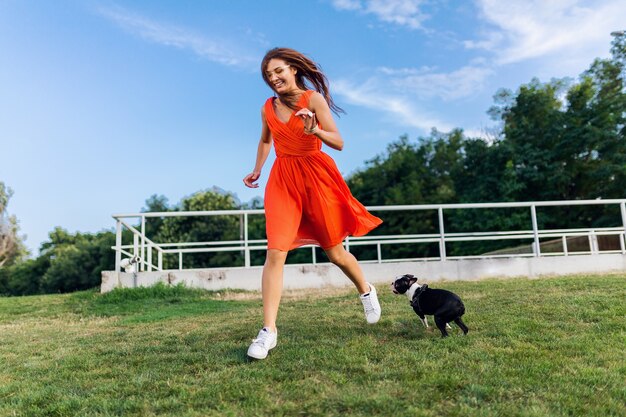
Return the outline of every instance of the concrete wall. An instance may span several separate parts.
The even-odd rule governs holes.
[[[626,272],[626,255],[618,254],[597,254],[589,255],[516,258],[474,259],[436,261],[417,261],[386,263],[361,263],[366,279],[373,283],[390,283],[395,276],[410,273],[430,282],[442,280],[476,280],[492,277],[516,277],[521,276],[536,277],[544,275],[562,275],[580,273]],[[139,286],[150,286],[160,282],[176,285],[181,282],[188,286],[210,290],[219,290],[227,288],[250,290],[260,290],[262,267],[246,268],[202,269],[131,273],[117,273],[113,271],[102,271],[102,279],[101,292],[105,293],[115,288],[133,288]],[[284,276],[284,288],[289,289],[317,288],[328,286],[345,286],[350,282],[338,268],[330,264],[317,265],[286,265]]]

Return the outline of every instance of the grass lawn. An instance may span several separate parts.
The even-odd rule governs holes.
[[[203,292],[179,287],[120,290],[104,295],[91,291],[64,295],[0,298],[0,416],[213,416],[331,416],[336,415],[439,416],[626,416],[626,275],[616,275],[432,283],[430,287],[451,289],[463,298],[467,312],[463,319],[471,330],[466,338],[454,324],[451,338],[441,339],[438,331],[425,331],[404,297],[392,295],[385,285],[378,285],[383,312],[382,320],[375,326],[366,325],[358,298],[349,288],[286,294],[280,312],[278,345],[265,361],[251,362],[245,356],[248,345],[261,326],[260,294],[240,292]]]

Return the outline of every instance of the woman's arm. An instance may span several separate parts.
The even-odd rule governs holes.
[[[269,154],[271,148],[272,140],[271,134],[268,127],[265,116],[264,105],[261,110],[262,126],[262,132],[257,151],[257,156],[255,166],[253,172],[247,175],[243,180],[245,185],[250,188],[257,188],[260,186],[256,182],[260,176],[262,168]]]
[[[329,107],[323,96],[319,92],[315,92],[310,96],[309,106],[310,110],[315,113],[316,118],[304,118],[305,130],[309,131],[313,130],[313,134],[321,140],[327,145],[332,148],[341,151],[344,145],[344,142],[337,128]],[[316,123],[315,119],[320,122],[323,129],[315,128],[314,123]]]

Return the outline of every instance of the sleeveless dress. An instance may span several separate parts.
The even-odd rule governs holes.
[[[370,214],[361,203],[354,198],[332,158],[321,150],[322,142],[317,136],[304,134],[303,121],[294,114],[299,110],[308,106],[310,96],[315,91],[309,90],[302,94],[287,122],[282,122],[275,113],[273,102],[274,97],[268,99],[265,104],[265,115],[268,126],[273,138],[276,157],[266,187],[264,203],[265,208],[268,249],[290,250],[306,244],[314,244],[326,249],[341,243],[348,235],[363,236],[382,223],[381,219]]]

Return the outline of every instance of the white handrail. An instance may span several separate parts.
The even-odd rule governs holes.
[[[420,211],[436,211],[437,221],[435,225],[437,232],[418,234],[392,235],[373,235],[346,238],[345,245],[348,251],[353,246],[376,246],[377,258],[374,262],[390,262],[394,259],[383,259],[381,247],[384,245],[425,243],[430,244],[439,243],[439,257],[419,258],[414,259],[437,259],[442,261],[448,259],[468,259],[492,257],[513,256],[525,257],[532,256],[555,256],[558,252],[541,253],[541,239],[551,238],[560,239],[563,243],[563,256],[579,253],[619,253],[626,254],[626,199],[590,200],[481,203],[368,206],[368,211],[379,212]],[[267,239],[249,239],[249,215],[264,215],[264,209],[243,209],[241,210],[185,211],[131,213],[116,214],[112,216],[116,221],[116,244],[112,248],[116,253],[116,271],[120,270],[121,259],[122,255],[130,256],[139,260],[140,271],[161,270],[163,254],[178,254],[179,269],[184,268],[183,253],[208,253],[241,251],[244,255],[244,267],[250,267],[250,251],[267,250]],[[196,217],[199,216],[240,216],[240,240],[201,242],[155,243],[145,235],[146,223],[148,218],[181,217]],[[531,230],[510,230],[455,232],[448,232],[445,226],[444,210],[495,209],[501,208],[530,208]],[[622,225],[613,227],[595,227],[560,229],[539,229],[537,207],[563,207],[584,205],[618,205],[622,220]],[[491,255],[451,256],[446,254],[446,243],[457,242],[496,240],[527,240],[531,242],[532,253],[500,255]],[[600,251],[597,245],[597,236],[619,236],[620,250]],[[574,252],[567,249],[567,237],[587,236],[591,250]],[[122,231],[124,227],[134,235],[132,244],[122,244]],[[152,250],[157,250],[158,259],[157,266],[152,263]],[[125,219],[139,219],[139,230]],[[312,262],[316,263],[314,248],[312,254]],[[304,247],[315,247],[310,244]]]

